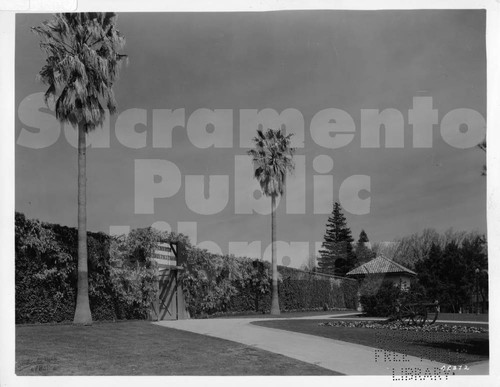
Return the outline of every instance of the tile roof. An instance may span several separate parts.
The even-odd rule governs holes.
[[[371,274],[377,274],[400,273],[405,273],[416,276],[417,274],[413,271],[385,257],[381,255],[374,259],[352,270],[345,275],[349,276],[353,276]]]

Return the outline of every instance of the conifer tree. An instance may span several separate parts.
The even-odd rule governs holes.
[[[360,243],[364,243],[362,244],[369,242],[369,240],[366,233],[363,228],[363,230],[360,233],[358,241],[358,245]]]
[[[344,275],[355,266],[355,257],[352,245],[353,239],[351,234],[351,230],[347,227],[346,219],[338,202],[334,202],[332,214],[329,218],[326,227],[327,227],[322,248],[319,252],[320,256],[318,260],[318,265],[319,271],[326,273],[340,275]]]
[[[376,257],[374,253],[368,245],[369,241],[366,231],[362,230],[359,237],[356,247],[355,253],[356,257],[356,266],[361,265]]]

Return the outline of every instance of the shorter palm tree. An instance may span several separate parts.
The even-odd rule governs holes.
[[[259,182],[264,195],[271,197],[271,204],[272,210],[271,214],[272,224],[271,230],[272,254],[272,293],[271,314],[276,315],[280,314],[278,291],[278,278],[276,248],[276,197],[283,195],[285,191],[286,179],[287,172],[293,172],[294,168],[293,156],[295,149],[290,146],[290,139],[292,134],[287,135],[280,129],[277,130],[269,129],[267,131],[257,130],[257,135],[253,140],[255,147],[247,152],[252,158],[255,171],[254,176]]]

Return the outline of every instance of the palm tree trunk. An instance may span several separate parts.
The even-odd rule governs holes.
[[[278,274],[277,265],[276,242],[276,196],[272,194],[272,209],[271,218],[272,222],[271,229],[271,233],[272,251],[271,249],[272,257],[272,296],[271,311],[271,315],[279,315],[280,313],[279,301],[278,290]]]
[[[89,304],[88,285],[88,270],[87,247],[87,233],[86,210],[86,133],[84,124],[79,124],[78,127],[78,269],[77,298],[74,319],[74,324],[79,324],[88,325],[92,324],[92,318]]]

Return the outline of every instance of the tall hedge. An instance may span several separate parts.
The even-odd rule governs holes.
[[[186,255],[184,270],[180,271],[179,279],[183,286],[186,304],[191,316],[196,317],[223,313],[246,312],[264,312],[270,309],[270,286],[271,268],[269,263],[251,259],[215,254],[193,247],[184,235],[166,234],[150,228],[132,230],[127,237],[116,238],[103,233],[88,232],[89,281],[90,306],[94,320],[106,320],[147,318],[152,301],[156,296],[157,263],[150,256],[158,241],[166,239],[181,242]],[[39,323],[69,321],[73,319],[76,298],[77,276],[77,229],[27,219],[23,214],[15,213],[15,277],[16,323]],[[281,310],[312,310],[324,308],[355,308],[357,287],[355,281],[318,274],[280,266],[279,294]]]
[[[204,317],[212,315],[242,313],[249,312],[264,313],[270,310],[271,301],[270,288],[271,268],[269,263],[248,258],[239,258],[227,255],[218,255],[189,246],[185,268],[181,273],[180,278],[184,289],[187,308],[192,317]],[[338,308],[355,309],[357,300],[357,282],[353,280],[316,273],[305,272],[297,269],[279,266],[279,287],[280,307],[282,311],[312,310]]]
[[[312,310],[338,308],[354,309],[356,307],[357,291],[357,283],[352,280],[325,275],[317,273],[311,273],[288,267],[278,266],[279,278],[279,295],[280,307],[282,311]],[[250,310],[255,293],[249,290],[239,292],[231,299],[231,312]],[[258,311],[263,312],[270,310],[270,304],[271,300],[269,292],[265,292],[260,303]]]
[[[27,219],[22,213],[15,213],[15,315],[16,323],[41,323],[69,321],[73,320],[76,298],[77,276],[77,229]],[[145,318],[147,314],[147,307],[131,302],[121,297],[122,293],[113,281],[113,268],[110,264],[110,247],[113,240],[108,234],[88,232],[89,281],[89,296],[92,315],[95,320],[107,320]]]

